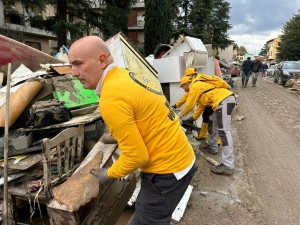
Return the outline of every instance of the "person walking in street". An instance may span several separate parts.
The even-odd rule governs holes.
[[[266,72],[268,68],[268,66],[265,62],[263,65],[262,63],[262,68],[261,69],[262,73],[262,77],[265,77],[266,76]]]
[[[253,62],[252,62],[250,57],[247,57],[247,60],[243,61],[242,66],[242,87],[245,88],[247,87],[247,85],[249,78],[250,75],[252,70]]]
[[[172,213],[184,194],[196,171],[194,151],[180,125],[179,120],[161,90],[159,81],[155,84],[149,85],[145,76],[119,67],[113,63],[114,59],[109,49],[103,40],[96,36],[86,36],[73,43],[69,50],[69,61],[72,67],[72,76],[76,77],[86,89],[95,89],[100,96],[99,101],[99,110],[110,132],[117,142],[121,151],[120,157],[108,168],[94,169],[93,173],[98,179],[101,185],[105,185],[115,178],[121,178],[140,168],[141,188],[135,204],[135,213],[132,220],[131,225],[170,224]]]
[[[231,134],[231,115],[236,103],[235,96],[228,88],[218,87],[210,83],[204,82],[197,76],[193,81],[189,81],[182,78],[182,86],[189,94],[187,98],[185,106],[178,115],[181,119],[189,113],[194,108],[195,104],[198,104],[197,108],[190,120],[196,120],[202,113],[206,107],[212,106],[213,112],[209,119],[212,121],[209,134],[208,144],[203,151],[214,155],[218,153],[217,135],[220,135],[222,144],[222,158],[220,164],[210,169],[213,173],[229,175],[233,174],[234,170],[234,165],[233,142]]]
[[[261,71],[262,67],[262,62],[261,62],[259,57],[256,57],[254,63],[253,61],[252,70],[252,87],[256,87],[256,84],[259,73]]]

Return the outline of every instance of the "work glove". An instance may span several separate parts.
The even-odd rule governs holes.
[[[105,185],[108,184],[111,179],[107,176],[107,170],[109,169],[105,168],[99,168],[97,169],[93,169],[89,172],[92,174],[95,176],[96,176],[100,183],[101,184]]]
[[[177,108],[176,104],[172,105],[171,107],[173,110]]]
[[[190,117],[187,119],[182,121],[188,124],[194,124],[192,123],[196,120],[192,117]]]

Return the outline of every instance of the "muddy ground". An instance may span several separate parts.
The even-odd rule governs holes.
[[[234,112],[232,123],[232,133],[234,141],[235,171],[234,176],[227,176],[212,174],[209,169],[212,165],[199,154],[198,142],[189,137],[196,153],[198,170],[191,184],[194,188],[189,201],[188,206],[180,222],[171,224],[186,225],[282,225],[295,225],[300,224],[300,101],[299,95],[283,87],[273,83],[271,79],[259,77],[257,87],[241,88],[241,78],[236,78],[236,85],[233,90],[238,97],[238,104]],[[125,225],[133,212],[133,208],[127,208],[117,224]],[[220,154],[210,157],[220,160]]]

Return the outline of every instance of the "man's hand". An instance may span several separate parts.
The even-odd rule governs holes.
[[[104,185],[108,184],[111,179],[107,176],[107,170],[109,169],[105,168],[100,168],[102,169],[93,169],[89,172],[92,174],[95,176],[96,176],[100,183]]]

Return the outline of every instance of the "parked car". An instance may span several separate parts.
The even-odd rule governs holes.
[[[274,71],[274,82],[284,85],[288,80],[294,76],[299,75],[300,75],[300,61],[283,61],[279,63],[277,67]]]
[[[274,71],[277,67],[278,64],[271,64],[267,70],[266,71],[266,75],[272,77],[274,76]]]

